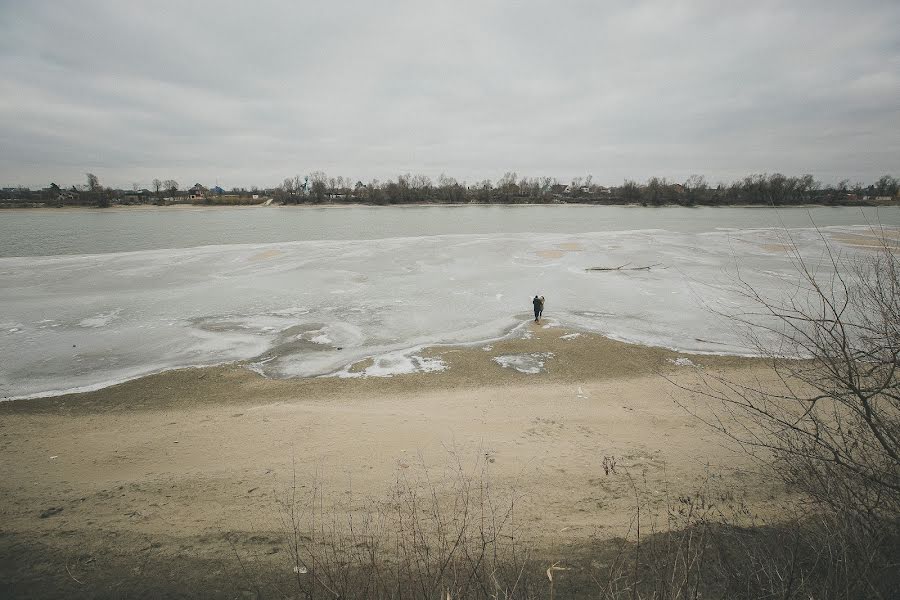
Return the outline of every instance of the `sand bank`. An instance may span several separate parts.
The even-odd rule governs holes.
[[[559,548],[625,534],[633,514],[635,481],[649,494],[672,495],[694,492],[713,478],[733,502],[744,502],[756,512],[777,512],[781,491],[755,473],[754,465],[677,405],[691,398],[667,379],[688,382],[694,377],[686,360],[737,379],[768,376],[763,361],[735,357],[693,356],[617,342],[594,335],[532,325],[529,339],[509,339],[483,347],[430,348],[422,355],[443,360],[448,368],[442,372],[378,378],[268,380],[239,366],[181,370],[143,378],[92,393],[0,403],[0,518],[3,522],[0,549],[3,577],[27,588],[29,579],[72,584],[60,560],[78,562],[77,579],[102,579],[109,569],[129,569],[151,554],[165,565],[223,557],[237,538],[276,558],[280,542],[277,500],[295,479],[303,486],[319,485],[326,498],[352,496],[359,506],[386,497],[399,476],[422,477],[425,473],[440,485],[456,463],[477,469],[500,493],[515,492],[520,530],[536,547]],[[494,360],[495,356],[527,356],[541,354],[544,370],[528,375]],[[615,459],[615,471],[604,472],[603,458]]]

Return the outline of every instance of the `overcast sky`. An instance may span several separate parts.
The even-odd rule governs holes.
[[[153,178],[226,186],[276,186],[284,177],[319,170],[356,179],[391,178],[400,173],[448,174],[470,183],[514,170],[521,175],[567,178],[592,174],[596,182],[612,184],[657,175],[680,181],[695,172],[715,183],[757,172],[810,173],[828,183],[845,177],[868,182],[887,172],[900,176],[900,1],[693,2],[545,2],[332,0],[319,2],[122,1],[0,0],[0,185],[82,184],[85,171],[95,172],[104,185],[149,187]]]

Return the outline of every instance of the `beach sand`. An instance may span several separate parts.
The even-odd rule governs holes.
[[[282,560],[283,534],[277,501],[294,485],[320,490],[326,504],[351,497],[356,506],[374,505],[388,497],[399,478],[428,479],[439,487],[450,482],[459,468],[488,480],[500,498],[515,494],[517,527],[529,544],[549,554],[626,534],[632,522],[636,488],[661,500],[715,486],[730,503],[745,505],[752,513],[776,515],[787,498],[780,488],[758,473],[753,463],[679,406],[693,402],[690,394],[672,383],[694,384],[695,369],[674,362],[680,358],[735,380],[772,380],[764,361],[737,357],[698,356],[616,342],[602,336],[531,324],[528,339],[508,339],[485,346],[429,348],[422,355],[441,358],[449,367],[442,372],[388,377],[268,380],[237,365],[165,372],[91,393],[0,403],[0,577],[13,595],[94,596],[137,587],[152,595],[189,580],[212,591],[235,576],[234,553],[246,549],[268,560]],[[545,371],[530,375],[499,365],[494,356],[543,353]],[[604,472],[604,457],[617,463],[614,472]]]

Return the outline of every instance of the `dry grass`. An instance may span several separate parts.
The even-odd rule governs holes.
[[[704,485],[691,495],[670,496],[650,489],[639,474],[618,471],[630,480],[635,503],[632,523],[626,537],[581,547],[535,548],[518,534],[515,515],[518,498],[514,491],[499,491],[491,485],[489,463],[480,459],[467,468],[451,453],[452,465],[437,475],[423,464],[398,469],[394,490],[386,500],[355,499],[348,493],[338,502],[311,478],[306,488],[295,479],[284,488],[278,506],[285,550],[280,568],[268,569],[246,550],[234,545],[235,558],[258,598],[434,598],[449,599],[576,598],[625,599],[752,598],[888,598],[900,583],[896,564],[898,539],[887,533],[873,534],[853,521],[800,504],[778,523],[762,522],[711,473]]]
[[[533,598],[540,565],[531,556],[529,544],[517,536],[515,491],[500,492],[491,485],[488,460],[482,455],[467,468],[452,452],[450,464],[438,474],[420,462],[412,467],[398,464],[397,477],[390,496],[384,499],[355,499],[352,494],[328,494],[314,474],[304,485],[295,476],[279,495],[278,512],[287,560],[274,578],[272,572],[255,572],[249,565],[262,563],[235,546],[235,557],[258,594],[280,597],[383,598],[407,597],[436,598]]]

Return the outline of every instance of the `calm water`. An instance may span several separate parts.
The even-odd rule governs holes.
[[[724,228],[809,227],[813,221],[820,226],[861,225],[868,223],[900,224],[900,207],[872,208],[829,207],[772,209],[766,208],[595,207],[583,206],[436,206],[432,207],[360,207],[340,208],[276,207],[61,210],[22,210],[0,211],[0,256],[29,256],[101,253],[230,244],[325,240],[361,240],[449,234],[548,233],[576,233],[657,229],[685,233],[696,233]]]
[[[775,296],[795,289],[798,274],[783,245],[794,243],[810,265],[829,273],[823,241],[848,258],[872,251],[847,239],[865,240],[873,225],[900,226],[900,209],[813,208],[803,209],[584,207],[580,206],[466,207],[160,209],[0,211],[0,399],[92,389],[164,369],[238,361],[269,377],[324,375],[353,376],[344,367],[364,357],[374,358],[367,377],[441,369],[442,363],[419,357],[420,347],[437,343],[471,343],[508,335],[526,335],[533,294],[546,294],[548,324],[598,332],[618,339],[696,352],[745,353],[751,350],[732,322],[712,316],[707,306],[740,312],[747,302],[735,290],[735,271],[764,295]],[[657,265],[647,271],[591,272],[586,268],[625,265]],[[506,358],[507,364],[526,364],[528,357]]]

